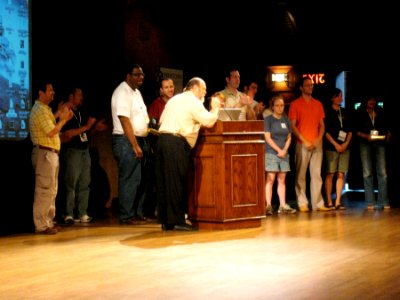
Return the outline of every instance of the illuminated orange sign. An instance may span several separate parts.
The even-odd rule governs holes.
[[[320,73],[316,74],[303,74],[303,79],[304,77],[308,77],[312,80],[313,84],[325,84],[325,74],[323,73]]]

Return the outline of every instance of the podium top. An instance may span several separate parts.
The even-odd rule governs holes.
[[[233,134],[247,133],[256,134],[264,134],[264,120],[252,120],[250,121],[217,121],[212,128],[207,128],[203,127],[200,132],[201,135],[214,135]]]

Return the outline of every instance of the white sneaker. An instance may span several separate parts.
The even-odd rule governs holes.
[[[80,222],[83,223],[87,223],[91,222],[92,218],[93,217],[89,217],[88,215],[84,215],[80,217]]]
[[[278,213],[283,214],[293,214],[297,212],[296,209],[291,208],[288,204],[286,204],[282,207],[280,206],[278,210]]]
[[[64,223],[67,224],[74,224],[74,220],[72,216],[66,216],[64,220]]]

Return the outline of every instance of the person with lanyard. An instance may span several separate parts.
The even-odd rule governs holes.
[[[357,116],[355,124],[357,126],[355,131],[359,139],[360,155],[362,166],[364,191],[365,195],[366,207],[369,210],[382,209],[390,209],[388,194],[386,159],[386,144],[390,142],[391,136],[390,126],[382,108],[377,107],[377,101],[375,96],[367,96],[364,101],[356,112]],[[373,168],[373,161],[375,165],[378,184],[378,197],[376,201],[374,193]]]
[[[324,183],[328,207],[338,210],[345,210],[346,208],[342,202],[342,193],[345,182],[345,174],[348,172],[350,153],[349,145],[352,138],[352,132],[351,121],[346,109],[341,106],[343,99],[341,89],[335,88],[331,95],[331,105],[325,108],[325,131],[324,148],[326,167],[326,174]],[[334,174],[336,177],[336,192],[335,207],[332,200],[333,181]]]
[[[63,187],[65,190],[65,199],[61,202],[65,203],[65,211],[64,222],[67,224],[74,224],[74,222],[89,223],[92,219],[87,213],[89,198],[89,186],[91,179],[91,159],[89,149],[88,135],[97,118],[90,117],[86,120],[82,120],[82,116],[80,108],[83,103],[83,94],[81,89],[75,87],[69,92],[67,104],[71,109],[73,113],[73,117],[64,127],[61,133],[62,148],[61,157],[61,170]],[[74,218],[74,209],[77,208],[77,218]],[[82,121],[86,121],[85,125]]]

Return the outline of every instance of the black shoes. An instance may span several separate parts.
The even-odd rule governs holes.
[[[120,222],[121,225],[143,225],[147,224],[146,219],[144,218],[132,218],[132,219],[121,221]]]
[[[176,225],[174,226],[174,230],[179,231],[197,231],[198,229],[198,228],[192,225],[186,224],[182,224],[184,225]]]
[[[40,231],[36,231],[37,234],[49,235],[53,235],[57,233],[58,233],[59,229],[58,231],[57,228],[53,227],[49,227],[44,230]]]
[[[166,231],[170,231],[174,229],[174,225],[168,224],[162,224],[162,230]]]
[[[170,230],[179,231],[198,231],[198,228],[194,226],[187,224],[180,225],[166,224],[162,224],[162,230],[167,231],[172,231]]]

